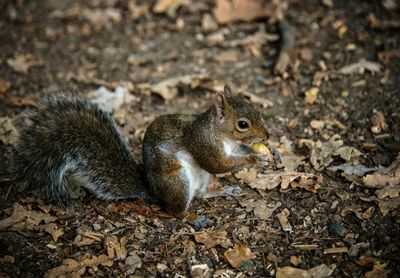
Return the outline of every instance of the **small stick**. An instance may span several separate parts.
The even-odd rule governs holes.
[[[294,36],[293,28],[291,27],[287,21],[283,20],[279,22],[279,28],[281,35],[281,49],[276,63],[274,68],[274,72],[279,75],[283,76],[286,72],[287,67],[290,61],[290,55],[294,46],[295,39]]]

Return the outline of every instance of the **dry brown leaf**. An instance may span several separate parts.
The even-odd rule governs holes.
[[[235,177],[236,177],[242,185],[244,183],[249,184],[254,183],[257,179],[257,170],[254,168],[245,168],[235,173]]]
[[[303,147],[305,146],[311,151],[310,156],[310,161],[312,165],[315,170],[321,171],[330,165],[334,161],[334,157],[338,156],[349,162],[354,164],[358,164],[360,159],[365,156],[360,151],[353,147],[347,146],[343,146],[343,142],[341,139],[340,135],[335,134],[326,142],[317,141],[315,142],[311,140],[307,139],[303,139],[299,140],[299,147]]]
[[[365,273],[364,277],[367,278],[387,278],[388,276],[389,270],[385,269],[383,266],[379,265],[374,265],[373,268],[373,270]]]
[[[389,185],[379,190],[376,190],[375,194],[376,194],[379,199],[383,199],[386,197],[394,198],[399,196],[400,190],[400,183],[397,185]]]
[[[168,12],[168,13],[172,12],[176,12],[180,7],[189,5],[190,4],[190,0],[158,0],[153,7],[153,9],[152,9],[154,13],[164,13]]]
[[[220,63],[234,63],[238,61],[240,56],[240,54],[237,50],[233,50],[233,49],[231,50],[226,50],[221,52],[217,55],[215,56],[215,60]]]
[[[273,106],[273,102],[269,100],[256,95],[249,92],[241,92],[241,94],[248,98],[252,103],[259,104],[264,108],[271,107]]]
[[[373,133],[378,134],[382,132],[382,131],[386,131],[388,129],[388,125],[385,118],[384,114],[381,112],[377,112],[370,118],[372,125],[371,130]]]
[[[14,96],[9,97],[9,99],[12,104],[16,106],[28,106],[37,107],[38,105],[36,99],[28,96],[21,98]]]
[[[54,268],[46,272],[44,276],[45,278],[49,278],[64,277],[64,276],[69,277],[80,277],[85,273],[86,269],[87,268],[77,261],[73,259],[68,258],[63,261],[62,265]]]
[[[378,200],[378,205],[381,212],[383,216],[387,215],[390,211],[397,209],[400,205],[400,197],[394,197],[396,198],[392,198],[383,200]]]
[[[264,6],[265,2],[261,0],[217,0],[215,8],[213,10],[213,14],[219,24],[224,24],[237,21],[249,21],[257,19],[272,17],[275,19],[281,20],[283,17],[283,15],[287,8],[287,1],[272,1],[265,5]]]
[[[388,185],[399,185],[400,183],[400,176],[393,176],[386,174],[378,173],[374,173],[372,174],[366,175],[366,176],[362,178],[364,185],[369,188],[380,189],[381,189]]]
[[[18,134],[17,130],[14,126],[11,119],[7,117],[0,117],[0,142],[2,142],[5,144],[9,145],[13,145],[17,142],[18,138]]]
[[[289,266],[281,268],[277,268],[276,278],[321,278],[330,277],[336,267],[336,265],[330,265],[328,266],[324,264],[319,265],[308,270],[298,269],[300,268],[289,267]]]
[[[297,188],[302,188],[315,193],[321,186],[322,180],[323,182],[322,176],[317,176],[311,173],[295,172],[274,173],[270,174],[257,174],[256,170],[249,169],[244,169],[235,174],[235,177],[239,179],[241,183],[245,183],[249,185],[252,189],[266,190],[266,189],[270,190],[275,188],[280,185],[282,190],[287,190],[290,188],[294,189]]]
[[[83,9],[78,15],[83,18],[88,20],[93,25],[96,30],[100,30],[104,28],[104,27],[108,29],[112,28],[113,24],[116,24],[122,21],[122,15],[121,10],[115,8],[109,7],[108,8],[102,9]]]
[[[254,211],[254,215],[259,218],[265,220],[270,219],[274,211],[282,205],[282,203],[278,201],[279,202],[273,203],[269,203],[267,204],[264,200],[260,200],[253,203],[255,204]]]
[[[11,82],[8,81],[3,79],[0,79],[0,93],[4,93],[7,92],[7,91],[10,87],[11,86]]]
[[[289,210],[285,208],[281,212],[277,214],[277,217],[280,223],[283,230],[287,232],[293,232],[293,231],[292,227],[287,218],[290,214]]]
[[[176,97],[177,93],[178,93],[177,86],[181,84],[188,85],[193,89],[201,85],[202,82],[210,80],[210,77],[206,74],[190,74],[188,75],[179,76],[166,79],[158,83],[151,85],[151,91],[161,96],[164,100],[169,101]]]
[[[18,73],[27,74],[30,68],[33,67],[41,66],[45,63],[44,62],[38,59],[37,59],[32,55],[28,53],[29,54],[16,54],[14,58],[8,58],[7,61],[7,65],[13,70]]]
[[[235,245],[233,249],[232,248],[224,252],[224,255],[228,262],[235,268],[239,268],[243,262],[256,258],[256,257],[247,246],[248,245],[242,244],[238,244],[240,245]]]
[[[362,256],[357,260],[355,260],[356,263],[361,266],[365,266],[371,263],[373,263],[377,260],[376,259],[375,257],[367,256]]]
[[[228,248],[233,245],[229,238],[227,238],[227,232],[225,231],[213,231],[209,232],[207,231],[203,231],[203,232],[196,234],[195,237],[196,242],[204,244],[206,249],[209,249],[218,245],[219,245],[225,248]]]
[[[293,154],[284,154],[281,159],[284,166],[284,171],[287,172],[295,172],[296,169],[300,166],[305,164],[305,158],[304,156],[300,156]]]
[[[207,13],[203,15],[202,22],[202,29],[205,31],[214,31],[218,29],[218,25],[215,21],[213,17],[208,13]]]
[[[127,254],[126,244],[126,240],[123,236],[118,240],[119,239],[115,236],[108,236],[104,238],[104,247],[106,248],[108,256],[111,260],[115,258],[119,260],[123,260],[126,258]]]
[[[305,92],[305,103],[310,104],[314,104],[316,101],[318,97],[319,88],[315,87],[313,87],[311,88]]]
[[[378,53],[378,56],[379,60],[385,64],[386,64],[394,57],[400,58],[400,49],[394,49],[396,50],[383,51]]]
[[[300,265],[298,264],[302,263],[302,257],[300,256],[291,256],[290,259],[290,263],[295,266]]]
[[[50,234],[53,239],[54,242],[57,242],[59,237],[63,235],[64,233],[63,229],[58,227],[58,225],[54,223],[50,223],[46,225],[45,225],[42,227],[44,231]]]
[[[367,70],[371,72],[372,74],[380,72],[382,67],[379,63],[368,61],[363,58],[358,61],[358,62],[345,66],[338,70],[339,73],[344,74],[363,74]]]
[[[12,213],[10,217],[0,220],[0,231],[8,230],[15,231],[26,231],[33,230],[37,228],[41,222],[48,223],[54,222],[57,218],[48,214],[36,211],[28,211],[22,206],[18,203],[14,203]]]

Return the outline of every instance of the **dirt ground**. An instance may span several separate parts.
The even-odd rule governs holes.
[[[223,22],[215,11],[216,1],[175,1],[143,1],[127,0],[49,1],[3,0],[0,4],[0,151],[2,155],[0,178],[0,277],[53,277],[65,275],[108,277],[251,277],[400,277],[400,81],[400,5],[394,1],[340,1],[290,0],[286,12],[283,1],[276,1],[290,27],[286,30],[279,27],[279,13],[263,14],[256,19]],[[64,91],[96,97],[102,85],[107,93],[120,90],[124,92],[124,104],[112,112],[133,152],[141,161],[141,143],[146,126],[158,115],[168,113],[191,113],[203,111],[213,102],[213,91],[222,89],[227,82],[236,84],[237,90],[259,106],[271,135],[271,143],[282,152],[284,163],[279,170],[256,174],[255,169],[225,176],[221,183],[243,186],[243,193],[238,196],[194,201],[189,212],[205,216],[214,221],[213,227],[196,231],[187,222],[169,217],[156,206],[147,206],[139,202],[106,203],[88,194],[82,198],[83,211],[63,211],[54,204],[44,204],[33,192],[21,192],[5,173],[8,163],[7,148],[15,142],[13,135],[20,114],[36,107],[40,97]],[[285,35],[294,36],[294,45],[288,49],[290,62],[283,72],[275,69]],[[221,10],[219,15],[235,15],[235,11]]]

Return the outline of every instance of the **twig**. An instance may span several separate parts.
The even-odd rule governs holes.
[[[280,53],[274,68],[274,72],[279,75],[284,76],[286,72],[287,67],[290,61],[290,57],[294,44],[295,41],[293,29],[289,24],[287,21],[283,20],[279,22],[279,28],[281,35],[281,42],[282,40]]]

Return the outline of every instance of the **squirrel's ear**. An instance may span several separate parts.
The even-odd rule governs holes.
[[[234,89],[235,89],[233,85],[231,84],[226,84],[224,87],[224,94],[229,97],[229,96],[233,96]]]
[[[217,115],[217,117],[220,123],[224,122],[226,115],[228,103],[226,99],[226,97],[223,93],[219,93],[216,95],[215,104]]]

